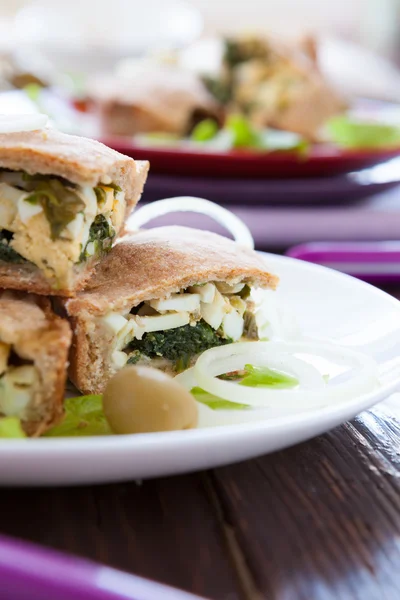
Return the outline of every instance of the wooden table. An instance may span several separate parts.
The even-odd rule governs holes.
[[[66,489],[3,489],[0,494],[0,532],[89,558],[214,599],[223,600],[351,600],[400,600],[400,424],[391,408],[383,404],[324,435],[290,449],[239,464],[201,473],[137,483]]]

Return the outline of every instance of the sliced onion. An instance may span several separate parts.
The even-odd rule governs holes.
[[[324,405],[326,401],[341,400],[366,393],[374,389],[378,382],[378,371],[376,362],[371,358],[361,353],[334,344],[322,343],[245,342],[210,349],[204,352],[198,359],[193,369],[193,375],[197,385],[206,391],[219,397],[233,402],[244,403],[258,407],[271,407],[281,402],[288,408],[298,409]],[[295,375],[299,380],[299,387],[294,390],[243,387],[231,382],[218,379],[218,375],[243,368],[248,363],[258,366],[268,366]],[[336,384],[331,380],[329,385],[321,383],[322,378],[317,370],[305,361],[295,358],[295,354],[323,356],[336,363],[351,367],[354,371],[347,379]]]
[[[194,212],[203,214],[212,218],[230,232],[236,242],[243,246],[254,249],[254,241],[250,231],[243,221],[230,211],[208,200],[200,198],[188,196],[172,198],[157,201],[143,206],[136,210],[129,220],[128,224],[130,228],[138,229],[153,219],[172,212]]]
[[[24,132],[42,129],[47,125],[48,118],[46,114],[33,113],[31,114],[16,114],[14,115],[0,114],[0,134],[5,133],[11,133]]]

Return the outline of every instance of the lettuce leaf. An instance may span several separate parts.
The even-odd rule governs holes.
[[[93,436],[110,435],[112,432],[107,422],[103,412],[101,395],[86,395],[67,399],[64,404],[65,412],[63,420],[57,425],[45,433],[44,436],[49,437]]]
[[[339,146],[349,148],[373,148],[397,146],[400,145],[400,127],[393,125],[375,122],[371,122],[352,119],[346,116],[338,116],[329,120],[326,125],[326,129],[330,140]]]
[[[261,132],[257,131],[243,115],[238,114],[236,115],[230,115],[227,119],[225,126],[225,129],[232,133],[232,148],[245,148],[264,149]]]
[[[26,438],[26,435],[22,428],[20,419],[16,417],[4,417],[0,419],[0,438]]]
[[[218,130],[218,125],[214,120],[209,119],[202,121],[194,128],[191,138],[192,141],[202,143],[207,147],[220,150],[243,149],[251,149],[261,151],[288,151],[292,150],[303,154],[307,152],[309,144],[306,140],[296,133],[271,129],[256,129],[244,115],[238,114],[232,114],[227,119],[225,125],[222,129]]]
[[[266,367],[257,367],[246,363],[245,368],[246,376],[241,380],[239,384],[248,387],[252,387],[261,388],[259,387],[282,389],[296,387],[299,383],[297,379],[273,369],[270,369]]]
[[[217,134],[219,129],[216,121],[212,119],[204,119],[197,124],[194,128],[191,134],[191,140],[198,142],[205,142],[210,140],[214,138]]]
[[[213,410],[245,410],[251,407],[249,405],[232,402],[222,399],[217,396],[210,394],[202,389],[198,387],[194,387],[191,391],[192,394],[198,402],[204,404]]]

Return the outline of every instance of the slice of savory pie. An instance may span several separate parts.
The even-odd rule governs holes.
[[[34,292],[41,294],[73,295],[85,282],[94,266],[109,249],[122,230],[125,220],[139,200],[148,171],[148,162],[137,162],[93,140],[68,135],[51,129],[18,133],[0,134],[0,287]]]
[[[261,256],[254,251],[242,247],[230,240],[212,233],[181,227],[162,227],[149,230],[143,230],[116,245],[99,266],[85,288],[76,298],[64,302],[73,327],[74,339],[70,359],[71,363],[70,378],[83,393],[101,393],[110,377],[125,364],[148,364],[174,374],[189,367],[200,353],[209,348],[246,339],[258,339],[258,333],[254,312],[255,306],[250,295],[252,287],[275,288],[278,279],[269,273]]]
[[[71,340],[71,332],[68,322],[55,315],[51,310],[49,300],[43,297],[25,294],[18,292],[0,291],[0,416],[16,416],[20,418],[24,431],[31,436],[39,436],[61,417],[63,410],[64,387],[66,378],[68,353]]]

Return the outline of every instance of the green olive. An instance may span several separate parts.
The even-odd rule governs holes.
[[[128,366],[116,373],[107,384],[103,397],[103,407],[106,418],[112,430],[118,434],[126,434],[180,430],[196,427],[198,418],[196,401],[190,393],[171,377],[156,369],[142,366]]]

